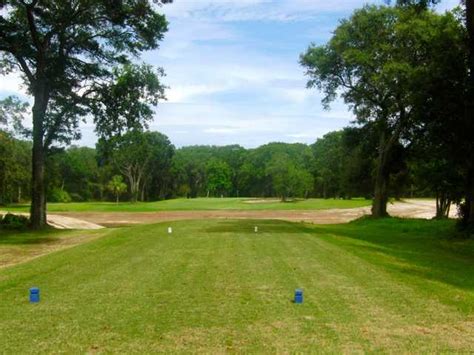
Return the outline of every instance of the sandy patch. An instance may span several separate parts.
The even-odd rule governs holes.
[[[166,221],[172,221],[196,219],[272,219],[296,222],[304,222],[318,224],[331,224],[346,223],[366,215],[370,214],[370,207],[360,207],[362,208],[344,209],[310,210],[268,210],[250,211],[228,210],[204,211],[171,211],[149,212],[68,212],[60,213],[61,216],[70,217],[103,226],[116,226],[131,225],[147,223],[156,223]],[[402,202],[396,202],[388,206],[389,213],[393,216],[412,218],[423,218],[428,219],[434,217],[435,213],[435,202],[427,200],[409,200]]]
[[[57,229],[69,229],[92,230],[105,228],[104,227],[93,222],[87,221],[70,216],[59,215],[55,214],[47,214],[47,224]],[[29,213],[17,213],[13,213],[19,215],[29,216]],[[0,216],[4,216],[7,212],[0,211]]]
[[[276,203],[281,202],[281,200],[279,199],[250,199],[248,200],[244,200],[243,203],[250,204],[259,204]]]
[[[170,211],[148,212],[62,212],[48,215],[48,224],[59,229],[96,229],[129,225],[155,223],[166,221],[172,221],[196,219],[270,219],[319,224],[331,224],[346,223],[366,215],[370,215],[370,206],[357,208],[347,209],[307,210],[260,210],[256,211],[234,210],[194,211]],[[388,204],[388,211],[390,215],[398,217],[432,219],[435,215],[436,208],[434,200],[425,200],[411,199],[403,201]],[[252,203],[264,203],[260,201],[267,203],[272,200],[256,200]],[[456,209],[454,205],[451,211],[451,217],[455,217]]]

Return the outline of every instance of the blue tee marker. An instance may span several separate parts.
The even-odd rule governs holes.
[[[40,300],[40,292],[39,288],[35,287],[29,289],[30,292],[29,297],[30,303],[38,303]]]
[[[295,292],[294,302],[295,304],[299,304],[303,303],[303,290],[299,289],[296,289]]]

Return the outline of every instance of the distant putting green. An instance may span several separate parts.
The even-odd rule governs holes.
[[[188,221],[117,229],[84,244],[46,255],[16,266],[0,269],[0,336],[2,353],[52,352],[80,353],[89,352],[260,352],[470,352],[474,351],[474,241],[455,241],[447,239],[453,222],[387,219],[380,221],[359,221],[345,225],[313,226],[277,221]],[[41,288],[42,302],[34,305],[28,303],[28,289],[31,285]],[[21,236],[11,234],[0,237],[0,249],[21,243]],[[296,305],[290,302],[297,287],[304,289],[304,304]],[[168,225],[173,226],[173,234],[167,234]],[[254,233],[254,224],[259,225],[259,233]]]
[[[362,207],[370,205],[371,201],[363,199],[342,200],[338,199],[316,199],[298,200],[290,202],[284,202],[274,199],[224,198],[198,198],[194,199],[173,199],[155,202],[121,203],[117,204],[104,202],[64,203],[48,203],[48,211],[53,212],[120,212],[138,212],[169,211],[210,210],[313,210],[337,208],[351,208]],[[7,208],[3,208],[4,210],[24,212],[28,211],[29,205],[12,205]]]

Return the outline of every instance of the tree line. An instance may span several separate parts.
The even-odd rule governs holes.
[[[153,201],[178,197],[273,197],[285,200],[297,198],[335,198],[350,199],[355,197],[373,199],[374,172],[377,164],[376,141],[364,128],[348,127],[342,130],[331,132],[318,139],[312,144],[272,142],[250,150],[238,145],[218,146],[189,146],[176,149],[167,136],[159,132],[143,131],[131,131],[112,140],[100,140],[95,148],[74,146],[55,150],[49,154],[46,163],[46,189],[48,202],[93,201]],[[399,143],[389,163],[390,167],[389,195],[395,198],[410,197],[437,197],[440,206],[450,205],[439,191],[439,174],[444,172],[444,167],[427,165],[419,150]],[[27,163],[31,158],[31,141],[22,140],[5,131],[0,131],[0,157],[0,200],[4,204],[28,201],[31,169]],[[438,217],[446,216],[448,211],[439,209]]]

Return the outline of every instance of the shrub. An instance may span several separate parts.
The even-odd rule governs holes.
[[[84,202],[86,199],[81,196],[80,194],[76,193],[69,193],[70,197],[73,202]]]
[[[62,189],[57,188],[53,188],[48,194],[48,201],[51,202],[60,202],[64,203],[71,202],[71,198],[68,192]]]
[[[21,215],[16,215],[9,213],[4,216],[4,217],[0,219],[0,228],[7,229],[16,230],[20,230],[25,229],[28,227],[29,223],[29,218],[25,216]]]

